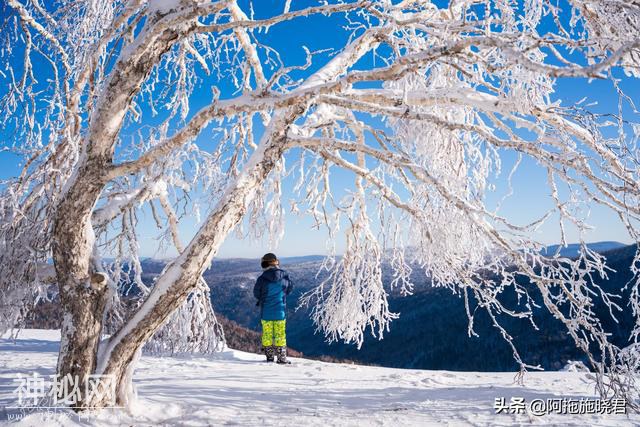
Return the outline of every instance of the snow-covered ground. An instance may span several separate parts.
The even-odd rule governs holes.
[[[595,399],[591,383],[582,372],[536,372],[527,375],[524,386],[515,385],[513,373],[489,373],[409,370],[326,363],[295,358],[292,366],[265,364],[260,356],[231,350],[209,357],[192,356],[159,358],[143,356],[135,373],[138,401],[131,414],[118,409],[110,409],[80,418],[68,409],[32,413],[18,421],[8,420],[19,415],[16,409],[6,408],[16,405],[17,374],[30,375],[35,372],[42,376],[53,375],[59,338],[58,331],[23,330],[15,343],[5,338],[0,340],[0,423],[40,426],[63,425],[137,426],[158,425],[183,425],[190,426],[213,425],[289,425],[293,426],[432,425],[524,425],[528,424],[621,426],[640,425],[640,415],[572,415],[554,414],[541,416],[497,413],[494,406],[496,398],[524,398],[526,403],[538,399]]]

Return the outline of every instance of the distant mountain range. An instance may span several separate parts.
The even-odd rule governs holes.
[[[542,250],[542,254],[546,256],[552,256],[558,252],[560,256],[572,258],[579,256],[581,245],[577,243],[569,244],[565,247],[561,245],[551,245]],[[601,253],[626,246],[625,244],[613,241],[604,241],[600,242],[587,243],[586,246],[593,251]]]
[[[224,264],[224,268],[235,269],[242,269],[248,272],[255,271],[257,266],[259,266],[259,258],[236,258],[218,258],[214,259],[214,270],[220,263]],[[541,250],[541,253],[548,256],[554,256],[557,251],[559,255],[565,257],[578,257],[581,246],[579,243],[572,243],[565,246],[558,244],[551,245]],[[305,256],[280,257],[281,264],[286,265],[293,265],[307,263],[317,263],[322,262],[326,257],[322,255],[303,255]],[[170,259],[152,258],[142,258],[142,263],[144,267],[145,273],[154,274],[160,273]],[[627,246],[626,244],[614,241],[589,242],[585,245],[591,250],[601,253]],[[112,258],[105,258],[106,261],[112,261]]]

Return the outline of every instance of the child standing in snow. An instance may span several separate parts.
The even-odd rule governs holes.
[[[258,278],[254,287],[254,295],[258,301],[257,304],[261,309],[262,339],[262,346],[268,362],[273,362],[277,355],[277,363],[283,364],[288,363],[286,355],[286,334],[285,330],[286,320],[286,296],[291,292],[293,285],[287,272],[279,268],[279,262],[275,254],[267,253],[261,258],[262,275]]]

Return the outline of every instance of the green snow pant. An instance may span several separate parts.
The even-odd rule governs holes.
[[[265,347],[273,346],[280,347],[286,347],[286,341],[285,324],[286,320],[261,320],[262,328],[262,346]]]

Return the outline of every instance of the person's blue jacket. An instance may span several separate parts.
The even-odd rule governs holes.
[[[293,285],[287,272],[276,267],[272,267],[265,270],[255,283],[253,292],[261,309],[261,320],[284,320],[286,317],[286,296],[291,292]]]

